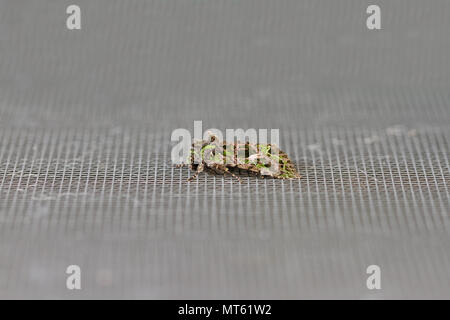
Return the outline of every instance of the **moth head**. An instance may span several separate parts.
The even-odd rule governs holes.
[[[218,141],[218,137],[211,131],[209,131],[207,132],[208,138],[208,142],[211,143],[217,141]]]

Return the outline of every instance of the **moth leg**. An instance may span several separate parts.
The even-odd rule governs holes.
[[[228,168],[224,168],[224,173],[228,173],[229,174],[233,177],[237,179],[239,182],[240,183],[242,182],[240,178],[236,175],[234,173],[230,172]]]
[[[197,177],[202,171],[203,173],[204,168],[204,164],[203,163],[199,165],[198,164],[197,170],[195,174],[189,178],[188,179],[187,181],[191,181]]]

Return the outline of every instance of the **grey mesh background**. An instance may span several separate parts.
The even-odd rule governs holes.
[[[450,1],[278,0],[165,1],[123,0],[29,1],[0,0],[0,298],[450,298],[449,173],[450,77]],[[303,178],[294,182],[243,177],[242,185],[230,178],[205,175],[187,184],[188,169],[175,169],[170,162],[170,133],[177,128],[193,129],[193,120],[203,120],[204,128],[280,128],[281,146],[295,162]],[[382,31],[368,31],[365,25],[367,5],[377,2],[382,11]],[[67,291],[65,270],[72,263],[82,267],[82,291]],[[382,290],[366,289],[366,268],[373,263],[382,267]],[[82,11],[82,30],[66,30],[67,5],[78,4]]]

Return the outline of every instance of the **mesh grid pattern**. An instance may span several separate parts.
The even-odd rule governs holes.
[[[450,41],[447,35],[450,25],[448,1],[380,1],[383,29],[372,34],[364,27],[366,2],[357,0],[329,1],[266,0],[222,1],[78,1],[82,11],[82,31],[65,30],[65,4],[45,0],[24,2],[0,1],[0,257],[0,298],[351,298],[449,298],[450,268],[449,233]],[[279,128],[281,148],[293,159],[303,179],[290,181],[244,177],[241,185],[229,177],[204,174],[190,184],[185,180],[193,173],[171,166],[171,131],[177,128],[192,128],[194,120],[202,120],[206,128]],[[83,290],[67,291],[65,268],[71,264],[81,265]],[[369,291],[366,287],[366,267],[372,263],[382,267],[382,291]]]
[[[325,228],[329,226],[363,230],[393,228],[412,232],[417,230],[430,231],[438,230],[447,231],[449,201],[447,184],[449,180],[448,155],[445,151],[446,136],[438,132],[396,131],[390,134],[373,132],[363,135],[346,130],[331,133],[325,137],[317,138],[322,132],[304,132],[295,136],[285,136],[283,141],[290,141],[289,150],[303,178],[299,180],[282,180],[245,177],[240,185],[231,178],[204,174],[191,184],[186,181],[191,174],[187,168],[174,168],[170,160],[170,149],[155,153],[153,146],[170,146],[170,142],[135,131],[125,134],[133,144],[123,142],[123,133],[108,135],[96,132],[79,134],[75,131],[59,134],[33,131],[32,135],[22,132],[17,133],[5,146],[13,144],[17,154],[10,152],[0,166],[2,207],[6,213],[3,219],[4,225],[24,227],[34,223],[36,207],[44,206],[50,224],[59,224],[60,214],[53,213],[81,206],[86,217],[93,216],[89,224],[98,223],[100,227],[108,217],[95,217],[100,207],[108,211],[118,207],[129,210],[126,219],[119,225],[125,228],[142,226],[145,215],[140,214],[150,208],[161,215],[163,227],[173,231],[184,227],[164,220],[176,213],[202,205],[202,210],[222,216],[247,215],[257,220],[272,216],[263,228],[277,228],[281,231],[297,233],[298,229]],[[87,222],[74,213],[73,219],[65,217],[75,228],[84,226]],[[302,207],[311,211],[293,224],[292,219],[298,218],[296,210]],[[226,231],[230,227],[209,224],[210,231]],[[108,139],[115,148],[106,152],[102,150]],[[287,221],[282,222],[283,216],[274,212],[285,209]],[[261,226],[260,222],[247,225],[250,230]],[[162,228],[158,224],[145,227]],[[305,141],[312,138],[315,144]],[[201,224],[193,227],[204,228]]]

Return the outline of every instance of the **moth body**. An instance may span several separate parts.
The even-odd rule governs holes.
[[[276,145],[270,144],[252,144],[248,142],[227,143],[226,141],[219,141],[215,135],[210,134],[209,140],[194,141],[192,144],[191,153],[186,163],[178,166],[188,165],[196,173],[187,180],[192,181],[203,171],[216,175],[224,175],[229,174],[241,182],[240,176],[258,176],[262,178],[269,177],[279,179],[298,179],[301,177],[294,165],[285,152],[281,151]]]

